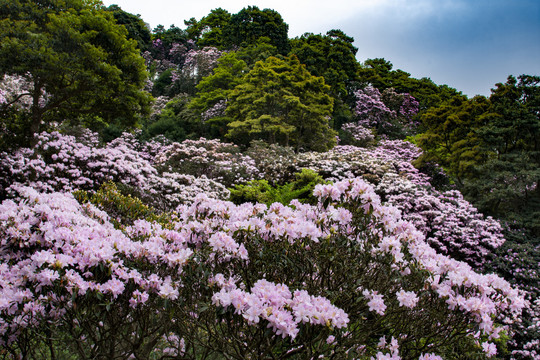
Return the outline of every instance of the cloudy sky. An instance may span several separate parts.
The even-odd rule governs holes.
[[[357,56],[359,61],[382,57],[394,64],[394,69],[401,69],[410,73],[417,78],[428,77],[438,84],[446,84],[457,89],[470,96],[478,94],[488,95],[496,82],[505,82],[508,75],[540,75],[540,0],[329,0],[221,0],[103,0],[105,5],[117,4],[125,11],[139,15],[153,28],[160,23],[168,27],[172,24],[185,29],[184,20],[194,17],[199,20],[213,9],[221,7],[233,14],[250,5],[273,9],[280,13],[289,27],[289,37],[295,37],[307,32],[324,33],[332,29],[340,29],[355,39],[355,45],[359,50]]]

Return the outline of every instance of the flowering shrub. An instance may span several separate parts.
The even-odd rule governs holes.
[[[25,111],[29,111],[32,105],[33,87],[33,83],[26,78],[22,76],[5,74],[0,80],[0,110],[3,107],[13,106]],[[40,96],[39,106],[43,106],[48,96],[43,90]]]
[[[393,205],[400,209],[404,218],[413,223],[417,229],[423,233],[429,243],[440,252],[469,263],[477,269],[482,269],[489,255],[498,247],[504,243],[501,224],[490,217],[485,217],[467,201],[463,197],[458,191],[439,192],[432,189],[423,189],[402,178],[395,176],[387,176],[377,187],[379,193],[383,194],[388,203]]]
[[[520,321],[513,329],[515,333],[509,344],[509,349],[512,359],[536,359],[540,357],[540,304],[540,269],[538,265],[540,262],[540,244],[523,237],[521,231],[506,229],[507,240],[504,245],[497,249],[489,261],[489,270],[498,273],[515,286],[520,286],[518,287],[526,292],[526,298],[529,303],[522,316]]]
[[[347,123],[342,126],[342,130],[349,134],[352,139],[351,139],[350,143],[357,146],[361,146],[365,147],[373,143],[375,136],[372,130],[359,124],[355,123]]]
[[[358,119],[357,125],[366,128],[371,128],[375,129],[378,135],[382,135],[389,136],[393,138],[402,138],[412,133],[418,124],[412,118],[418,113],[419,105],[415,98],[408,94],[398,94],[391,88],[384,90],[382,94],[378,89],[372,86],[368,86],[355,92],[356,100],[354,111]]]
[[[217,181],[226,186],[231,186],[236,183],[242,183],[257,177],[259,172],[255,165],[255,161],[248,156],[241,153],[239,148],[235,144],[223,143],[218,140],[209,140],[202,138],[198,140],[186,140],[181,143],[173,143],[164,149],[163,152],[156,157],[156,164],[169,170],[181,173],[201,176],[202,175]]]
[[[293,179],[292,174],[299,171],[294,165],[296,161],[296,156],[292,148],[293,147],[286,147],[276,144],[269,144],[260,140],[255,140],[250,143],[250,146],[245,153],[249,157],[254,160],[256,166],[259,171],[259,176],[263,178],[271,184],[283,184]]]
[[[483,268],[487,255],[504,242],[501,225],[490,217],[486,218],[481,214],[456,191],[439,192],[430,185],[430,178],[416,169],[410,162],[421,154],[421,150],[411,143],[399,140],[381,140],[379,146],[372,148],[360,148],[352,146],[338,146],[325,153],[311,153],[297,154],[295,166],[312,169],[327,179],[339,181],[348,177],[361,176],[374,185],[377,193],[386,202],[396,207],[401,211],[403,218],[413,223],[431,245],[442,253],[467,262],[476,268]]]
[[[198,176],[165,172],[160,173],[154,165],[154,158],[157,153],[163,154],[166,145],[158,141],[139,143],[132,134],[126,134],[103,147],[99,145],[97,135],[87,130],[78,138],[56,132],[40,134],[36,145],[32,148],[21,148],[12,153],[1,153],[0,166],[2,176],[0,178],[0,198],[14,193],[14,187],[21,185],[30,186],[39,191],[51,192],[55,191],[96,190],[105,182],[112,181],[137,189],[137,195],[148,201],[152,205],[162,209],[174,209],[178,204],[192,201],[200,192],[206,192],[210,197],[227,198],[229,193],[225,186],[204,176]]]
[[[504,323],[515,321],[524,305],[519,292],[498,276],[475,274],[468,265],[436,253],[410,223],[402,221],[396,208],[383,206],[371,186],[360,179],[349,179],[330,185],[318,185],[313,192],[320,202],[315,206],[293,202],[292,206],[251,204],[236,205],[201,195],[190,205],[183,205],[164,223],[134,216],[130,225],[112,224],[109,215],[89,203],[78,203],[71,195],[63,193],[42,194],[28,188],[15,187],[20,200],[5,200],[0,206],[0,280],[0,339],[2,347],[13,356],[29,357],[44,348],[55,354],[63,346],[82,359],[99,357],[142,358],[162,354],[198,358],[203,354],[260,358],[269,355],[278,359],[290,358],[296,354],[304,359],[325,356],[381,359],[386,357],[436,359],[457,351],[476,356],[483,352],[492,355]]]

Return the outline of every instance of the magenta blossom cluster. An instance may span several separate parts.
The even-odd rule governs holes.
[[[377,187],[378,192],[391,204],[400,209],[404,218],[413,223],[417,229],[423,233],[429,243],[440,252],[469,263],[479,269],[483,268],[488,255],[492,253],[494,249],[502,245],[505,241],[500,223],[491,217],[485,217],[456,191],[439,192],[432,188],[425,188],[396,175],[387,174]]]
[[[188,248],[186,240],[179,233],[162,228],[159,224],[137,221],[123,232],[116,229],[108,220],[108,215],[89,204],[81,205],[71,195],[63,193],[43,194],[29,188],[16,188],[22,198],[18,201],[6,200],[0,206],[0,231],[2,238],[0,245],[0,270],[2,281],[0,293],[0,345],[4,346],[14,342],[24,329],[38,326],[44,321],[59,323],[67,321],[66,314],[86,296],[103,296],[113,301],[127,296],[130,307],[135,308],[146,303],[151,295],[172,300],[178,298],[179,274],[184,264],[191,258],[193,251]],[[133,267],[136,262],[144,265],[139,267]],[[160,273],[160,269],[168,270]]]
[[[403,137],[412,133],[418,124],[413,119],[419,110],[419,102],[409,94],[398,94],[393,88],[388,88],[381,93],[377,88],[370,85],[355,92],[356,100],[354,111],[358,119],[357,125],[376,130],[378,135],[396,137]]]
[[[356,99],[355,114],[360,117],[359,124],[369,128],[377,127],[378,123],[384,121],[388,118],[395,117],[396,115],[395,111],[390,109],[383,101],[380,91],[376,88],[372,86],[367,86],[366,88],[358,90],[355,93]]]

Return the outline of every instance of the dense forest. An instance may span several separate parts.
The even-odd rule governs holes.
[[[0,359],[506,359],[540,359],[540,76],[512,74],[494,85],[490,96],[467,97],[457,89],[413,77],[381,57],[360,62],[354,39],[338,29],[289,38],[288,26],[277,11],[250,6],[234,14],[219,7],[200,19],[190,18],[183,26],[149,28],[142,18],[97,0],[0,0]]]

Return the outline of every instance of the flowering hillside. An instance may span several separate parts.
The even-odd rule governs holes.
[[[0,1],[0,359],[198,359],[470,360],[475,359],[540,360],[540,77],[532,75],[509,76],[506,83],[497,83],[490,97],[477,96],[471,99],[447,85],[437,85],[428,78],[416,79],[380,57],[359,62],[354,39],[338,29],[289,39],[288,26],[277,11],[249,6],[233,14],[220,7],[202,18],[185,20],[185,28],[156,26],[152,31],[140,16],[124,12],[118,5],[104,6],[101,0]]]
[[[6,354],[38,357],[42,354],[77,354],[78,359],[112,354],[117,358],[180,357],[195,358],[204,354],[219,354],[233,358],[262,358],[268,353],[277,358],[328,357],[370,359],[429,359],[452,358],[462,352],[472,356],[497,356],[520,319],[526,295],[495,274],[481,274],[486,257],[504,242],[498,222],[484,217],[455,191],[440,192],[430,185],[430,178],[409,164],[420,152],[412,144],[401,141],[381,141],[378,147],[339,146],[326,153],[293,153],[279,147],[263,146],[244,153],[232,144],[203,139],[180,143],[142,142],[129,133],[106,145],[100,145],[94,133],[85,130],[77,137],[54,132],[40,134],[36,146],[2,154],[0,191],[5,199],[0,206],[1,256],[1,344]],[[229,186],[265,178],[277,185],[272,173],[281,173],[284,184],[305,167],[332,181],[314,186],[313,205],[294,200],[289,204],[228,203]]]

